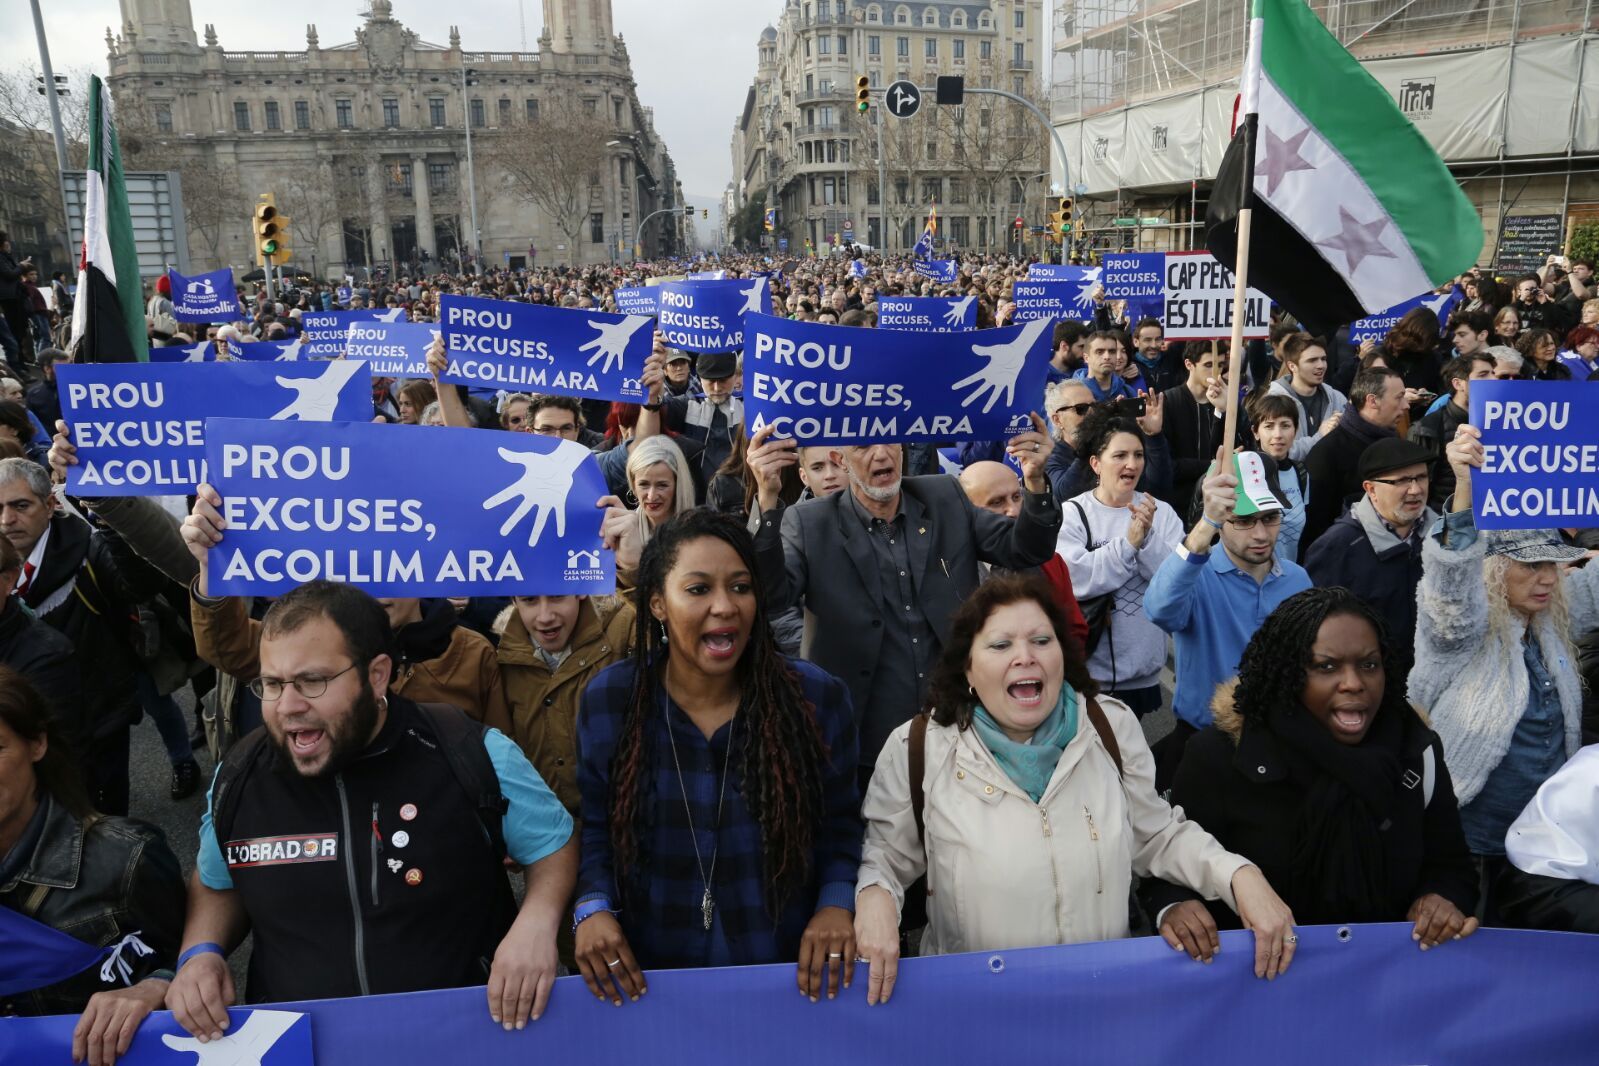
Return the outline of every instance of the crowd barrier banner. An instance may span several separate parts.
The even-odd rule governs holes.
[[[1220,339],[1231,337],[1233,321],[1234,273],[1207,252],[1170,252],[1165,254],[1164,309],[1161,316],[1167,341]],[[1257,289],[1248,288],[1246,298],[1243,338],[1248,339],[1267,339],[1270,331],[1269,298]]]
[[[607,494],[604,478],[589,450],[573,442],[534,434],[437,427],[393,426],[359,422],[293,426],[241,419],[208,419],[206,455],[228,524],[222,542],[209,553],[209,592],[214,595],[279,595],[308,580],[327,579],[356,585],[376,596],[436,596],[609,594],[615,590],[614,557],[601,546],[599,500]]]
[[[1164,298],[1165,252],[1135,252],[1131,253],[1107,253],[1103,256],[1101,281],[1104,287],[1104,294],[1107,299],[1123,299],[1145,303],[1152,301],[1158,303]]]
[[[291,340],[250,342],[238,341],[228,341],[228,347],[231,355],[241,360],[270,362],[275,361],[290,362],[300,360],[306,343],[304,334]]]
[[[659,291],[657,287],[641,287],[619,288],[614,293],[618,309],[624,314],[654,317],[658,312],[658,297]]]
[[[882,296],[877,299],[878,329],[927,332],[957,332],[974,330],[976,323],[976,296],[970,295],[963,298]]]
[[[800,443],[931,442],[999,440],[1033,428],[1027,414],[1040,406],[1051,353],[1053,321],[1045,319],[1014,327],[959,333],[912,333],[804,323],[768,316],[751,316],[744,365],[746,420],[751,435],[764,424],[776,424],[778,437],[795,437]]]
[[[1094,293],[1098,285],[1096,268],[1093,276],[1075,280],[1039,280],[1017,281],[1013,286],[1013,295],[1016,305],[1015,321],[1022,322],[1044,319],[1092,322],[1095,310]]]
[[[428,347],[441,333],[436,325],[424,323],[355,322],[349,325],[344,358],[365,361],[371,377],[407,378],[430,378],[426,355]]]
[[[217,361],[218,351],[214,342],[200,341],[186,346],[173,345],[161,346],[152,345],[149,349],[149,363],[213,363]]]
[[[853,988],[815,1004],[797,994],[792,965],[651,972],[646,996],[621,1008],[595,1001],[578,976],[558,979],[544,1017],[510,1033],[490,1021],[483,988],[277,1005],[274,1010],[232,1011],[234,1036],[210,1045],[167,1044],[186,1037],[165,1012],[152,1015],[137,1033],[122,1066],[436,1066],[447,1063],[587,1062],[709,1066],[798,1066],[824,1062],[955,1066],[1027,1062],[1106,1064],[1216,1063],[1231,1066],[1592,1066],[1599,1030],[1588,983],[1599,964],[1599,937],[1490,929],[1422,953],[1410,939],[1410,925],[1304,927],[1289,972],[1271,983],[1254,978],[1252,937],[1225,931],[1214,964],[1198,964],[1155,938],[904,960],[889,1004],[865,1006],[866,965],[856,965]],[[0,1063],[67,1063],[73,1017],[0,1019]],[[311,1050],[290,1042],[308,1026]],[[248,1049],[232,1043],[258,1033]]]
[[[915,261],[913,268],[916,274],[939,282],[948,284],[956,281],[958,273],[958,263],[952,259],[925,259]]]
[[[1580,528],[1599,526],[1599,391],[1582,382],[1499,381],[1483,380],[1471,382],[1469,422],[1480,430],[1485,453],[1484,466],[1471,478],[1472,504],[1476,526],[1481,530]]]
[[[356,322],[407,322],[405,310],[397,307],[383,310],[366,309],[307,312],[301,317],[302,347],[298,356],[302,359],[333,359],[343,355],[349,324]]]
[[[243,310],[237,295],[233,276],[229,268],[192,276],[185,276],[173,270],[168,270],[174,318],[181,322],[226,322],[243,318]]]
[[[1369,339],[1380,344],[1393,327],[1405,314],[1418,307],[1427,307],[1439,317],[1440,331],[1447,329],[1448,320],[1454,309],[1463,300],[1463,293],[1453,289],[1445,294],[1428,293],[1403,301],[1375,314],[1358,320],[1349,326],[1349,343],[1358,346]]]
[[[67,491],[89,497],[191,494],[207,477],[205,462],[205,421],[209,416],[226,415],[244,419],[317,421],[370,419],[372,412],[370,384],[364,365],[356,360],[318,363],[266,364],[231,362],[194,366],[149,363],[59,364],[56,370],[63,412],[78,450],[78,463],[68,470]]]
[[[639,402],[646,396],[641,382],[643,365],[653,346],[647,316],[625,315],[446,294],[440,298],[440,324],[449,352],[449,366],[439,382],[616,401]]]
[[[767,278],[667,282],[658,288],[658,328],[669,347],[696,353],[720,353],[740,350],[744,347],[745,319],[748,314],[770,314],[772,310],[771,286]]]

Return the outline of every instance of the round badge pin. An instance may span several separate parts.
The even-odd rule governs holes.
[[[407,821],[414,820],[418,814],[418,810],[415,804],[407,803],[401,806],[399,813],[402,820]]]
[[[303,852],[306,857],[312,857],[317,855],[319,850],[319,842],[314,839],[304,841]]]
[[[408,845],[409,841],[409,835],[407,831],[401,830],[394,832],[391,836],[390,841],[392,845],[397,848],[402,848]]]
[[[407,870],[404,876],[405,882],[411,886],[421,885],[423,878],[422,870],[413,867]]]

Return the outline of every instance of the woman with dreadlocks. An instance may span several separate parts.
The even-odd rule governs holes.
[[[856,777],[857,741],[848,690],[841,682],[806,662],[786,659],[775,647],[763,605],[752,539],[739,519],[700,508],[659,525],[639,560],[635,654],[601,673],[586,690],[577,724],[583,853],[575,917],[577,964],[594,995],[619,1005],[646,992],[642,969],[797,962],[799,990],[814,1001],[848,986],[855,957],[853,926],[854,885],[862,838]]]
[[[1345,588],[1317,588],[1292,596],[1270,614],[1244,650],[1237,680],[1217,689],[1213,723],[1189,740],[1170,797],[1227,848],[1256,862],[1301,921],[1307,924],[1409,921],[1422,951],[1475,931],[1476,882],[1440,740],[1406,699],[1395,649],[1372,608]],[[1164,933],[1174,929],[1181,938],[1215,939],[1217,925],[1233,925],[1232,916],[1174,885],[1151,881],[1142,894]]]

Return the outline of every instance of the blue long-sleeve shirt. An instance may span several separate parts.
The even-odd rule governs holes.
[[[1263,583],[1237,568],[1236,564],[1218,542],[1207,555],[1196,555],[1179,545],[1157,571],[1144,594],[1144,610],[1152,622],[1173,636],[1176,653],[1174,711],[1178,717],[1199,729],[1212,724],[1210,703],[1216,687],[1236,675],[1243,650],[1268,615],[1285,599],[1313,586],[1307,572],[1296,563],[1276,557]]]

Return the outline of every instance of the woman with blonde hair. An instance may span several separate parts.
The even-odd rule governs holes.
[[[1423,546],[1423,576],[1419,588],[1415,665],[1409,679],[1409,699],[1426,712],[1442,740],[1456,788],[1467,845],[1475,857],[1483,890],[1482,918],[1494,923],[1493,884],[1505,866],[1507,829],[1547,779],[1580,747],[1582,684],[1572,635],[1599,627],[1599,568],[1584,568],[1563,579],[1560,565],[1586,557],[1584,550],[1565,544],[1554,530],[1477,531],[1472,513],[1471,475],[1485,460],[1478,429],[1464,424],[1445,451],[1457,479],[1452,512]]]
[[[646,542],[657,528],[667,520],[694,508],[696,504],[695,490],[686,459],[677,444],[669,436],[655,436],[634,441],[629,450],[626,466],[626,473],[631,504],[635,502],[642,540]]]

